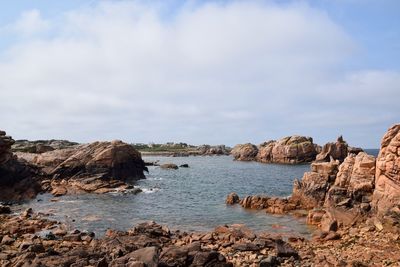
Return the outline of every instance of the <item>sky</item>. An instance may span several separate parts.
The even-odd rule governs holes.
[[[81,142],[120,139],[127,142],[162,143],[171,141],[195,144],[234,144],[249,142],[256,144],[294,134],[311,136],[318,145],[335,140],[341,134],[350,145],[368,148],[378,148],[383,135],[390,126],[400,122],[400,1],[395,0],[245,1],[102,1],[76,0],[62,1],[40,0],[16,0],[3,3],[0,13],[0,128],[16,139],[65,139]]]

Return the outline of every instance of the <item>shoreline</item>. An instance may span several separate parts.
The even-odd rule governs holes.
[[[1,241],[0,262],[1,266],[19,266],[20,262],[32,266],[58,266],[75,263],[73,266],[121,266],[117,264],[146,264],[134,266],[195,266],[318,266],[331,263],[336,266],[391,266],[400,260],[400,241],[399,234],[383,229],[377,229],[370,221],[355,227],[343,228],[336,235],[316,234],[309,240],[293,235],[284,240],[280,235],[272,232],[255,233],[243,225],[224,225],[216,227],[213,231],[192,233],[178,230],[172,231],[166,226],[151,222],[138,224],[126,231],[108,230],[104,237],[98,238],[92,233],[69,228],[63,223],[48,220],[44,215],[28,209],[19,214],[0,215],[0,233]]]

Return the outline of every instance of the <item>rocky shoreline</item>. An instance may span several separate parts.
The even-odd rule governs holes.
[[[301,180],[295,181],[291,197],[281,198],[266,196],[247,196],[241,199],[234,192],[226,198],[227,205],[240,204],[243,208],[264,210],[268,213],[307,216],[307,222],[318,227],[310,241],[300,236],[284,236],[269,232],[255,233],[243,225],[222,225],[209,232],[201,233],[190,233],[171,230],[154,222],[140,224],[127,231],[108,230],[104,238],[96,238],[94,234],[73,229],[63,223],[49,220],[47,214],[36,213],[30,209],[15,214],[12,207],[0,205],[0,266],[222,266],[396,266],[400,260],[400,176],[398,169],[400,164],[400,123],[390,128],[383,138],[381,148],[377,159],[357,149],[351,148],[340,138],[334,143],[329,143],[319,148],[312,143],[312,139],[300,137],[286,138],[277,142],[266,142],[260,149],[250,144],[235,148],[232,152],[236,159],[290,164],[314,161]],[[18,200],[35,197],[38,192],[50,192],[54,195],[89,193],[106,193],[115,190],[135,191],[134,182],[145,178],[144,173],[147,169],[140,153],[131,146],[120,141],[90,143],[40,153],[12,152],[11,147],[15,141],[0,130],[0,195],[3,200]]]
[[[255,234],[243,225],[224,225],[216,227],[213,231],[204,233],[190,233],[171,230],[154,222],[142,223],[127,231],[118,231],[108,230],[104,237],[96,238],[94,233],[72,229],[62,223],[48,220],[46,214],[38,214],[29,209],[19,214],[0,214],[0,266],[156,266],[315,266],[395,266],[400,260],[400,240],[399,233],[379,226],[371,220],[349,227],[343,227],[334,233],[318,232],[309,240],[299,236],[282,236],[269,232]]]

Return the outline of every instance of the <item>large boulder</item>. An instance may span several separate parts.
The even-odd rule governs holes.
[[[258,148],[254,145],[250,143],[245,143],[247,144],[239,144],[234,147],[231,152],[235,160],[244,161],[250,161],[254,160],[257,155],[258,151]]]
[[[110,142],[96,142],[71,148],[57,150],[35,155],[20,153],[18,155],[33,164],[39,167],[45,175],[51,178],[60,179],[99,177],[104,180],[110,180],[112,179],[124,181],[133,181],[145,178],[144,173],[147,169],[140,153],[131,146],[121,141],[114,141]]]
[[[313,139],[310,137],[300,136],[295,135],[283,138],[277,141],[268,141],[260,145],[258,153],[256,159],[261,162],[284,163],[294,164],[301,163],[310,162],[314,160],[317,153],[317,148],[313,142]]]
[[[40,185],[33,177],[34,171],[22,161],[18,160],[16,156],[11,151],[11,145],[15,142],[12,138],[6,135],[6,132],[0,130],[0,200],[19,200],[34,197],[41,189]]]
[[[326,193],[334,180],[338,171],[339,161],[330,161],[332,162],[316,163],[311,163],[311,172],[305,172],[301,181],[295,179],[291,200],[298,203],[301,207],[305,209],[309,209],[322,206],[324,202]]]
[[[376,164],[375,185],[375,189],[373,195],[372,204],[375,210],[381,215],[383,215],[392,211],[399,211],[400,205],[400,124],[396,124],[390,128],[384,136],[381,142],[381,147]],[[400,216],[400,214],[396,215]]]
[[[349,148],[348,144],[344,141],[342,136],[339,136],[336,142],[334,143],[328,143],[326,144],[322,147],[322,151],[316,156],[316,161],[319,162],[328,162],[332,160],[338,160],[342,163],[346,157],[347,157]]]

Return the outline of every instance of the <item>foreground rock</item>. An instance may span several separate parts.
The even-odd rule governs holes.
[[[372,205],[379,215],[387,215],[393,218],[397,218],[397,222],[400,223],[400,124],[392,126],[384,136],[381,142],[381,148],[377,159],[375,179],[375,185],[376,187],[373,194],[373,200]]]
[[[17,153],[18,157],[25,160],[39,170],[42,181],[42,187],[44,191],[48,191],[58,196],[63,194],[85,192],[105,193],[113,191],[125,191],[133,188],[130,184],[139,179],[145,178],[144,173],[147,169],[144,162],[141,157],[140,153],[131,146],[120,141],[114,141],[112,142],[96,142],[71,148],[56,150],[39,154],[25,153]]]
[[[213,231],[202,233],[189,233],[178,231],[171,231],[166,227],[152,222],[140,224],[126,232],[109,230],[104,237],[96,239],[94,233],[68,229],[66,225],[48,220],[43,216],[28,210],[18,215],[0,215],[0,266],[162,266],[280,266],[381,266],[395,264],[400,261],[399,246],[399,235],[382,230],[378,230],[370,220],[357,227],[343,229],[334,234],[330,233],[317,233],[311,241],[298,236],[286,236],[287,242],[276,234],[265,232],[257,234],[241,224],[217,226]]]
[[[0,130],[0,200],[19,200],[34,197],[41,189],[40,184],[35,177],[35,171],[24,162],[19,160],[11,151],[11,147],[14,142],[12,138],[6,135],[6,132]]]

